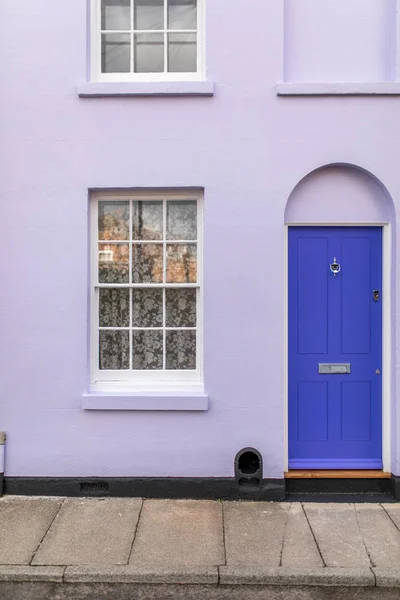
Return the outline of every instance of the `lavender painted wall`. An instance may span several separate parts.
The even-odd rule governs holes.
[[[392,25],[396,17],[396,3],[391,0],[309,0],[285,0],[285,34],[286,38],[285,79],[291,81],[384,81],[392,79],[391,59],[393,30]]]
[[[374,174],[386,187],[396,207],[400,200],[398,165],[400,130],[400,100],[395,97],[341,97],[277,98],[275,88],[284,71],[284,50],[290,53],[290,38],[284,43],[284,0],[209,0],[207,4],[207,77],[215,81],[216,93],[212,98],[123,98],[79,99],[75,86],[87,77],[87,1],[2,0],[0,7],[1,139],[0,184],[2,212],[0,243],[1,253],[1,329],[3,342],[0,408],[0,429],[7,431],[6,475],[13,476],[233,476],[233,460],[240,447],[255,446],[263,455],[266,477],[282,477],[284,466],[284,314],[285,206],[295,185],[318,166],[339,162],[357,165]],[[88,388],[88,188],[147,187],[202,186],[205,190],[204,322],[205,386],[211,400],[208,412],[83,412],[82,395]],[[365,214],[367,200],[358,191],[350,199],[353,214]],[[371,1],[362,16],[369,32],[377,17]],[[346,1],[346,16],[357,23],[360,2]],[[392,470],[400,475],[400,450],[393,435]],[[310,28],[308,13],[297,12],[297,28]],[[396,404],[392,404],[394,432],[400,424]],[[336,50],[331,47],[326,58],[334,62]],[[358,29],[353,31],[354,47],[358,47]],[[399,353],[392,374],[400,367]],[[373,61],[371,73],[380,73]],[[400,340],[398,324],[394,341]]]
[[[300,181],[291,194],[287,203],[285,213],[285,222],[289,225],[293,223],[324,223],[335,222],[372,223],[391,223],[393,218],[392,203],[390,196],[383,186],[366,172],[351,165],[330,165],[313,171]]]

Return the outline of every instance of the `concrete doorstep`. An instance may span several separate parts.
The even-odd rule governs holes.
[[[177,598],[181,600],[237,600],[241,599],[258,600],[331,600],[332,596],[345,600],[400,599],[400,505],[380,505],[226,502],[178,500],[36,498],[6,497],[0,500],[0,600],[7,600],[96,600],[144,600]]]

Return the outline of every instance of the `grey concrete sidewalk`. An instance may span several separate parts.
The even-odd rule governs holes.
[[[47,597],[62,598],[69,584],[127,584],[139,586],[203,586],[207,590],[220,588],[219,595],[208,595],[203,597],[222,598],[227,585],[231,591],[231,598],[235,597],[233,590],[248,586],[268,589],[271,593],[264,597],[273,598],[271,590],[277,586],[310,589],[314,587],[362,588],[369,589],[385,588],[390,597],[400,597],[400,504],[326,504],[226,502],[182,500],[167,500],[4,497],[0,502],[0,598],[12,598],[10,584],[30,584],[31,594],[20,597],[36,598],[33,584],[53,584],[54,595],[47,591]]]

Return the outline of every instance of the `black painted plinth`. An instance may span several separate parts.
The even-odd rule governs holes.
[[[5,493],[13,495],[43,495],[80,497],[81,496],[136,497],[180,499],[181,498],[202,499],[214,499],[233,500],[240,499],[274,501],[281,501],[285,499],[285,479],[263,479],[261,485],[256,487],[242,488],[238,486],[234,478],[78,478],[6,477],[4,488]]]
[[[0,497],[3,492],[12,495],[28,495],[86,497],[143,497],[148,498],[236,500],[263,501],[356,502],[393,502],[400,501],[400,476],[393,476],[389,479],[263,479],[260,485],[240,486],[234,478],[73,478],[23,477],[4,477],[0,473]]]
[[[373,479],[365,478],[367,479],[311,479],[286,479],[286,499],[291,501],[332,502],[389,502],[394,501],[392,480],[379,478]],[[400,493],[400,483],[399,485],[399,495]]]
[[[392,475],[391,482],[391,491],[392,495],[395,500],[400,501],[400,476],[398,476]]]

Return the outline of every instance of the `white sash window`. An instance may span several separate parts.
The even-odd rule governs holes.
[[[92,0],[92,79],[99,81],[131,81],[198,80],[203,78],[203,29],[203,0]]]
[[[92,201],[92,385],[106,390],[108,385],[154,388],[167,385],[167,389],[201,382],[201,276],[202,272],[201,197],[198,193],[138,194],[100,194],[94,194]]]

